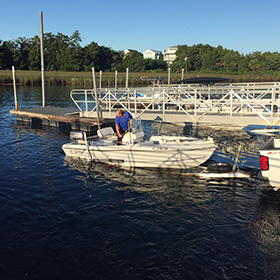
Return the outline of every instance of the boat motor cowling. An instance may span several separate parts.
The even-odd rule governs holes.
[[[124,136],[122,140],[123,143],[126,144],[131,144],[143,141],[144,138],[144,134],[143,130],[138,130],[140,131],[127,132]]]

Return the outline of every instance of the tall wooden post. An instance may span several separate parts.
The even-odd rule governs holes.
[[[15,110],[18,110],[17,96],[16,85],[16,79],[15,70],[14,66],[12,66],[12,70],[13,82],[14,95],[15,105]]]
[[[41,66],[42,84],[42,107],[45,107],[45,79],[44,62],[44,54],[43,37],[43,14],[40,10],[40,41],[41,59]]]
[[[95,68],[93,67],[92,66],[93,82],[95,96],[96,108],[97,115],[97,119],[98,129],[100,129],[100,124],[99,109],[99,104],[97,91],[96,82]]]
[[[170,73],[171,69],[169,67],[168,69],[168,85],[170,88]]]
[[[115,74],[115,93],[117,89],[117,79],[118,73],[116,69]]]
[[[129,73],[129,68],[126,68],[126,89],[128,89],[128,85]]]
[[[100,91],[102,87],[102,70],[100,70],[100,73],[99,86]]]

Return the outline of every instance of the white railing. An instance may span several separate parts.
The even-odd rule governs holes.
[[[267,123],[271,125],[271,118],[280,116],[280,87],[279,83],[240,83],[238,84],[220,84],[212,86],[194,85],[177,85],[132,89],[109,89],[99,90],[98,95],[98,103],[100,110],[110,114],[118,108],[122,108],[134,114],[135,117],[140,117],[147,113],[155,112],[164,119],[166,114],[179,113],[187,115],[191,121],[196,122],[202,119],[205,115],[212,114],[221,114],[231,116],[229,117],[255,115]],[[71,91],[70,95],[73,101],[79,109],[82,116],[87,117],[93,116],[96,110],[96,102],[93,90],[75,90]]]

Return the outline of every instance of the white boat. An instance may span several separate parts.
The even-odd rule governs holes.
[[[261,173],[262,176],[268,179],[269,183],[273,188],[275,190],[279,190],[280,188],[280,139],[275,137],[270,137],[260,148],[260,157],[259,157]]]
[[[205,162],[212,154],[216,147],[212,138],[202,139],[193,137],[175,136],[153,136],[148,140],[144,140],[144,133],[141,127],[130,132],[126,133],[122,141],[123,145],[118,145],[117,137],[111,127],[109,127],[98,130],[98,139],[87,139],[86,134],[79,132],[75,134],[79,139],[63,145],[62,148],[66,156],[71,157],[86,159],[99,162],[109,163],[120,167],[129,168],[133,167],[150,168],[177,169],[184,169],[198,166]]]

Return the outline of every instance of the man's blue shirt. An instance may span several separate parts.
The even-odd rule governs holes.
[[[115,120],[115,124],[118,125],[119,128],[124,131],[128,129],[128,124],[129,120],[133,118],[132,115],[128,112],[124,112],[124,115],[120,117],[118,117],[116,116]]]

